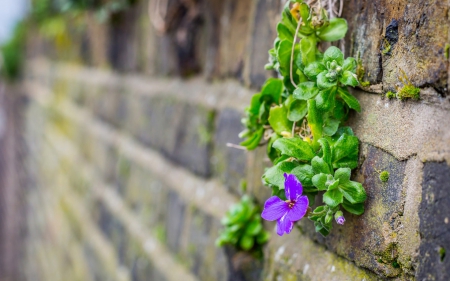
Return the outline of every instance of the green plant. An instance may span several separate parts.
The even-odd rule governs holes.
[[[312,7],[300,0],[287,3],[282,13],[281,21],[277,25],[278,36],[274,43],[274,47],[269,52],[269,62],[265,68],[277,71],[280,78],[271,78],[266,81],[261,91],[253,96],[250,106],[246,108],[246,116],[242,121],[246,128],[239,136],[246,139],[240,144],[250,150],[260,145],[263,138],[267,141],[267,153],[274,165],[263,174],[263,182],[271,188],[274,196],[278,196],[282,200],[286,200],[284,189],[285,173],[294,174],[302,185],[304,194],[308,196],[311,207],[315,200],[315,196],[321,196],[323,204],[310,213],[308,217],[314,222],[317,231],[324,235],[328,235],[332,227],[333,216],[342,208],[358,216],[364,212],[364,202],[366,198],[366,192],[361,184],[350,180],[351,170],[357,167],[358,161],[359,141],[350,128],[341,126],[347,119],[350,108],[360,112],[360,105],[357,99],[348,92],[347,86],[359,86],[358,78],[355,72],[357,65],[356,60],[350,57],[345,59],[343,53],[336,47],[329,47],[323,54],[318,47],[320,41],[335,41],[343,38],[347,31],[347,21],[341,18],[328,18],[326,11],[317,5]],[[346,221],[341,217],[340,222]]]
[[[388,171],[382,171],[379,176],[379,177],[382,182],[386,182],[390,179],[389,178],[390,175]]]
[[[414,86],[408,78],[405,72],[401,69],[400,70],[402,74],[399,78],[400,82],[404,85],[403,86],[397,89],[397,98],[401,100],[411,99],[418,100],[420,99],[420,89]]]
[[[240,250],[250,251],[251,250],[258,254],[262,254],[262,245],[268,241],[270,234],[264,230],[260,214],[261,211],[259,207],[253,203],[251,199],[247,196],[243,196],[240,202],[232,206],[222,220],[222,224],[224,227],[216,241],[216,246],[223,246],[227,244],[232,245]]]
[[[387,97],[385,98],[392,99],[396,97],[396,93],[392,92],[393,91],[388,91],[385,96]]]
[[[11,39],[0,47],[0,74],[11,82],[19,78],[21,73],[24,57],[26,38],[26,27],[24,22],[19,22],[16,26]]]

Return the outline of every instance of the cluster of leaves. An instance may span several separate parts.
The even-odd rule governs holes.
[[[331,231],[333,215],[342,207],[349,212],[360,216],[364,211],[365,191],[361,184],[350,180],[351,169],[357,168],[359,141],[350,128],[340,126],[346,121],[350,108],[360,112],[360,105],[357,99],[348,92],[347,86],[358,86],[359,82],[356,73],[357,61],[350,57],[345,59],[343,54],[337,47],[331,46],[323,53],[317,48],[320,41],[335,41],[343,38],[347,31],[347,22],[340,18],[327,19],[327,14],[323,9],[310,7],[301,0],[296,0],[294,4],[287,3],[282,13],[282,20],[277,26],[278,36],[274,43],[274,48],[269,51],[269,63],[265,68],[275,70],[280,78],[269,78],[260,92],[254,95],[242,121],[246,128],[240,136],[246,139],[240,144],[250,150],[260,145],[263,139],[267,140],[267,153],[274,166],[266,171],[263,177],[263,182],[272,188],[274,194],[284,200],[284,173],[295,174],[302,184],[311,204],[314,204],[316,195],[323,194],[323,204],[309,214],[309,218],[314,221],[317,231],[325,236]],[[300,43],[295,42],[296,37],[300,37]]]
[[[420,98],[420,89],[414,86],[407,76],[405,72],[401,69],[400,70],[401,74],[399,77],[400,82],[404,85],[400,87],[397,87],[397,93],[390,91],[386,92],[386,97],[389,99],[397,98],[402,101],[408,99],[419,100]]]
[[[223,246],[227,244],[235,246],[238,249],[248,251],[253,251],[254,253],[261,254],[262,246],[264,244],[268,241],[270,235],[263,227],[260,214],[261,211],[258,206],[254,204],[248,196],[243,196],[240,202],[232,206],[222,221],[224,228],[216,241],[216,246]]]

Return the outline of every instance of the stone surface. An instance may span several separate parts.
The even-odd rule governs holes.
[[[334,223],[332,232],[325,238],[319,234],[315,233],[313,223],[307,220],[301,222],[302,229],[318,242],[326,245],[328,249],[354,262],[359,266],[369,269],[382,276],[395,277],[406,274],[402,267],[412,266],[399,263],[397,245],[400,239],[398,234],[402,227],[401,223],[405,202],[405,198],[402,189],[405,173],[406,162],[400,162],[390,155],[370,145],[362,145],[360,155],[361,166],[353,179],[362,183],[367,193],[367,200],[365,204],[365,214],[357,216],[344,212],[346,220],[344,227]],[[384,183],[379,179],[379,172],[387,170],[390,174],[388,182]],[[321,203],[316,199],[316,204]]]
[[[450,231],[450,168],[446,162],[427,162],[424,164],[423,175],[422,198],[419,209],[421,242],[419,254],[419,264],[417,270],[417,280],[448,280],[450,277],[450,238],[449,240]]]
[[[215,117],[215,112],[210,109],[191,104],[187,104],[185,108],[181,125],[177,130],[175,151],[173,153],[168,155],[173,161],[182,165],[195,173],[208,178],[211,174],[211,161],[214,119]]]
[[[223,109],[218,115],[216,119],[214,141],[214,151],[212,160],[214,167],[214,172],[215,176],[221,179],[227,187],[237,194],[241,195],[246,174],[246,151],[239,149],[227,146],[227,144],[239,144],[242,140],[238,135],[243,129],[241,123],[242,113],[232,109]]]
[[[222,76],[231,76],[242,79],[242,74],[244,66],[246,47],[249,41],[245,39],[249,31],[250,23],[250,17],[247,15],[252,7],[252,1],[244,0],[226,0],[224,2],[223,13],[221,22],[220,53],[220,72]]]
[[[264,65],[268,63],[268,50],[273,47],[273,42],[277,35],[276,32],[276,23],[280,16],[282,7],[283,7],[281,1],[259,0],[253,2],[249,12],[251,19],[249,34],[247,40],[247,48],[244,72],[244,80],[246,84],[254,88],[258,88],[263,84],[265,80],[274,74],[264,69]]]
[[[318,281],[327,280],[334,281],[361,280],[372,281],[381,279],[373,273],[360,268],[354,264],[329,252],[323,247],[316,244],[308,238],[296,232],[280,237],[274,233],[265,252],[264,280],[285,280]]]
[[[443,122],[443,120],[450,120],[450,110],[443,107],[444,103],[438,105],[425,102],[390,100],[374,95],[370,95],[360,91],[353,91],[360,102],[362,110],[360,114],[353,111],[347,125],[351,127],[362,142],[368,143],[380,148],[390,153],[396,158],[400,160],[404,160],[416,154],[421,161],[441,161],[445,160],[450,163],[450,133],[447,122]]]
[[[349,54],[355,57],[359,53],[365,67],[367,77],[372,85],[382,82],[384,91],[394,90],[399,82],[403,70],[414,85],[421,87],[431,85],[442,95],[447,95],[448,63],[445,58],[444,51],[449,35],[447,14],[448,10],[448,3],[438,0],[416,1],[399,1],[393,2],[381,0],[373,1],[352,0],[344,2],[343,17],[349,21],[349,30],[346,42],[346,48]],[[398,42],[391,45],[394,41],[388,44],[384,41],[389,37],[388,26],[395,19],[398,23]]]

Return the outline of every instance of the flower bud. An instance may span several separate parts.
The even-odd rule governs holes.
[[[335,214],[335,219],[338,224],[343,225],[344,225],[345,219],[343,215],[342,211],[337,211]]]

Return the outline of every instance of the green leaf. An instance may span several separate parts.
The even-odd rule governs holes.
[[[292,162],[284,161],[285,162],[280,162],[274,166],[270,168],[263,174],[262,178],[266,185],[272,186],[276,186],[280,189],[284,189],[284,181],[285,183],[284,173],[290,173],[292,169],[296,168],[297,164],[296,164]]]
[[[297,89],[294,91],[293,95],[296,99],[305,100],[311,99],[319,93],[319,90],[314,82],[304,82],[300,84],[299,84]]]
[[[296,88],[292,83],[290,77],[290,75],[286,75],[283,79],[283,81],[285,88],[286,92],[290,95],[292,95],[292,94]],[[293,78],[294,82],[298,82],[297,79],[298,76],[294,73],[293,74]]]
[[[315,175],[312,177],[312,182],[315,187],[319,190],[327,190],[328,188],[327,182],[330,180],[333,180],[333,177],[330,175],[324,173],[320,173]]]
[[[332,108],[333,108],[335,103],[336,87],[332,87],[321,91],[319,93],[316,97],[316,104],[318,109],[324,111],[328,111]]]
[[[275,133],[274,132],[271,136],[267,145],[267,154],[271,161],[274,162],[277,157],[278,159],[279,155],[278,151],[274,148],[272,146],[275,141],[279,138],[282,137]]]
[[[330,62],[330,63],[334,60],[336,61],[338,65],[342,65],[344,61],[344,56],[341,50],[338,48],[334,46],[330,46],[325,52],[324,55],[324,59],[323,59],[325,63]]]
[[[262,127],[259,129],[254,133],[246,140],[240,143],[241,146],[245,146],[248,150],[252,150],[256,148],[259,144],[263,135],[264,131],[264,128]]]
[[[328,186],[328,190],[333,190],[337,189],[340,183],[339,180],[335,180]]]
[[[316,232],[318,232],[324,236],[325,237],[329,235],[331,228],[331,226],[324,225],[321,221],[317,221],[314,223]]]
[[[325,222],[325,224],[330,224],[332,222],[333,216],[331,213],[327,213],[327,215],[326,215],[324,220]]]
[[[325,135],[331,136],[335,134],[338,129],[340,122],[341,121],[331,118],[327,118],[324,123],[325,123],[324,126],[323,131]]]
[[[345,103],[341,100],[335,100],[335,106],[333,110],[333,115],[335,119],[340,120],[342,121],[347,115],[348,109],[345,105]]]
[[[259,112],[261,104],[260,100],[261,96],[261,94],[259,93],[253,95],[251,101],[250,106],[248,109],[249,112],[255,115],[259,115]]]
[[[350,180],[351,173],[351,169],[349,168],[340,168],[335,171],[334,178],[340,182],[341,184],[345,184],[349,182]]]
[[[260,232],[256,238],[257,243],[261,245],[262,244],[266,243],[270,238],[270,233],[266,231],[262,230],[264,231]]]
[[[307,102],[303,100],[293,100],[290,104],[288,108],[288,119],[291,121],[295,122],[300,120],[306,116],[307,112]]]
[[[270,114],[268,120],[274,131],[279,134],[282,134],[282,132],[291,132],[293,124],[292,122],[287,119],[288,110],[285,106],[281,105],[282,106],[276,106],[271,108],[270,110]]]
[[[297,22],[293,17],[290,11],[290,8],[289,3],[288,1],[284,7],[282,14],[282,18],[281,22],[288,28],[292,35],[293,33],[294,35],[296,28]]]
[[[326,215],[328,208],[327,206],[318,206],[314,211],[309,214],[308,218],[314,221],[319,221]]]
[[[359,112],[361,111],[360,105],[357,99],[349,93],[349,91],[345,88],[339,87],[338,89],[338,93],[340,96],[346,103],[349,107]]]
[[[359,85],[359,83],[357,79],[356,74],[353,73],[349,71],[344,71],[344,72],[340,78],[339,79],[339,80],[342,84],[351,86],[355,87],[355,86]]]
[[[300,14],[303,22],[307,23],[309,21],[310,11],[310,7],[305,3],[301,3],[299,9]]]
[[[241,238],[240,243],[240,247],[245,250],[249,250],[253,247],[254,243],[254,239],[253,237],[248,235],[245,235]]]
[[[245,233],[247,235],[252,236],[256,236],[261,231],[263,227],[261,221],[259,220],[253,220],[246,226]]]
[[[264,102],[266,101],[262,102],[260,107],[259,114],[258,118],[259,118],[262,124],[264,124],[268,121],[267,120],[269,113],[266,109],[266,102]]]
[[[277,157],[273,163],[275,165],[284,161],[288,160],[291,157],[286,155],[282,155],[278,157],[278,159]],[[276,150],[275,147],[274,149]]]
[[[282,40],[288,40],[292,42],[293,42],[294,33],[291,32],[287,26],[282,23],[278,23],[277,28],[278,37]]]
[[[324,138],[322,138],[318,140],[318,141],[321,146],[322,150],[322,157],[325,162],[329,165],[331,165],[332,157],[331,149],[330,144],[328,140]]]
[[[274,145],[272,146],[276,148],[281,151],[282,154],[290,156],[295,158],[301,161],[310,161],[315,155],[315,154],[310,145],[306,142],[299,138],[283,138],[275,141]]]
[[[300,42],[300,49],[302,58],[302,62],[306,67],[310,64],[315,61],[316,53],[315,55],[316,49],[316,47],[317,43],[313,36],[307,36],[309,37],[304,37]]]
[[[342,66],[343,71],[349,71],[354,73],[356,71],[356,67],[357,65],[356,61],[353,57],[349,57],[347,58],[346,58]]]
[[[342,205],[344,209],[350,213],[357,215],[360,215],[364,213],[364,203],[351,204],[351,203],[344,199],[344,201]]]
[[[319,73],[317,77],[317,85],[319,88],[320,89],[327,89],[333,87],[337,85],[337,81],[331,81],[326,77],[327,71],[325,71],[320,73]]]
[[[333,156],[332,157],[333,168],[337,168],[346,167],[352,169],[357,167],[358,159],[359,145],[359,141],[357,137],[349,135],[345,133],[340,136],[338,140],[333,144],[332,149]]]
[[[290,171],[290,173],[295,175],[305,188],[306,187],[313,186],[312,178],[315,174],[311,166],[307,164],[305,164],[296,167]]]
[[[336,41],[342,39],[345,35],[348,29],[347,21],[345,19],[341,18],[334,18],[330,20],[329,25],[321,29],[319,34],[318,35],[318,36],[322,41],[333,42],[331,41]]]
[[[312,99],[311,99],[307,101],[308,105],[308,111],[307,120],[313,136],[312,145],[314,149],[314,150],[318,150],[319,146],[318,141],[322,136],[323,128],[323,121],[321,112],[319,112],[316,106],[316,101]]]
[[[290,61],[292,45],[292,41],[284,40],[282,40],[279,45],[278,49],[277,50],[277,57],[280,64],[280,71],[283,76],[289,76],[290,74]]]
[[[314,62],[313,62],[304,68],[304,74],[310,78],[311,80],[315,81],[320,73],[325,71],[327,70],[324,64],[316,61]]]
[[[283,82],[281,79],[273,78],[269,78],[264,85],[261,91],[261,97],[266,96],[270,96],[272,101],[273,102],[278,103],[280,99],[281,95],[284,90]]]
[[[339,185],[339,189],[340,189],[344,196],[349,202],[353,204],[357,203],[361,203],[365,201],[367,197],[366,193],[361,183],[352,181],[349,181],[349,182],[342,184]]]
[[[316,174],[322,173],[326,174],[330,174],[330,168],[328,164],[321,158],[317,156],[315,156],[311,161],[311,165],[313,169]]]

